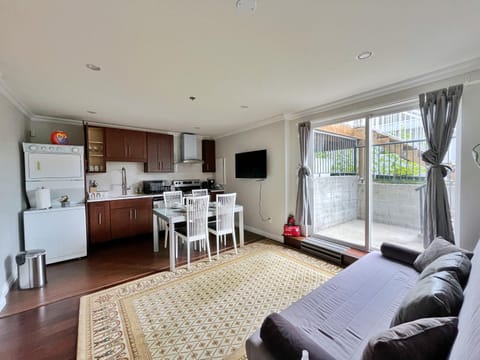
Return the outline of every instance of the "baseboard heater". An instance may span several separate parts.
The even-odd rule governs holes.
[[[306,252],[328,261],[337,264],[342,265],[342,256],[348,248],[340,245],[330,243],[319,239],[312,238],[308,238],[301,242],[301,249]]]

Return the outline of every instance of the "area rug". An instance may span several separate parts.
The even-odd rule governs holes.
[[[191,264],[191,270],[187,271],[185,267],[179,268],[176,273],[163,272],[82,297],[80,302],[77,359],[245,359],[244,345],[247,338],[258,328],[269,313],[282,310],[338,273],[342,268],[266,240],[240,248],[237,256],[233,250],[221,254],[220,260],[202,260]]]

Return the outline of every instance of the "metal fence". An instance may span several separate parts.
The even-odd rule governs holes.
[[[407,141],[392,141],[372,146],[371,168],[374,181],[387,182],[407,182],[420,183],[425,181],[427,168],[422,159],[422,153],[428,149],[426,140],[409,140]],[[314,157],[313,172],[318,175],[329,176],[355,175],[364,176],[365,153],[365,147],[359,144],[358,139],[337,135],[320,131],[314,131]],[[452,171],[446,180],[454,181],[455,155],[456,139],[453,138],[449,150],[445,156],[444,163],[451,167]]]

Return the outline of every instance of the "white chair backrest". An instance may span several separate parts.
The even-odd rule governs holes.
[[[226,233],[230,233],[234,226],[234,211],[236,200],[236,193],[232,193],[230,194],[221,194],[217,195],[216,206],[216,224],[217,228],[216,231],[221,234],[225,232]]]
[[[208,213],[209,195],[205,196],[199,196],[186,198],[186,213],[187,233],[187,237],[192,240],[198,239],[202,239],[206,238],[208,231],[207,227],[208,219]]]
[[[192,196],[194,197],[199,196],[203,196],[208,195],[208,189],[193,189],[192,192]]]
[[[178,206],[183,205],[183,195],[182,191],[168,191],[170,192],[165,192],[163,193],[165,208],[170,208]]]

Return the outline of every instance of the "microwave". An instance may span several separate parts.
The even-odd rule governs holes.
[[[143,181],[143,193],[146,194],[161,194],[165,191],[170,191],[171,189],[170,182],[166,180],[149,180],[147,181]]]

